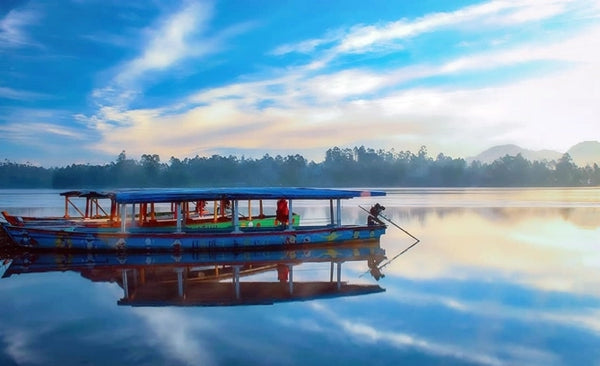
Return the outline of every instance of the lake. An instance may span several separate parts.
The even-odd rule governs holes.
[[[272,305],[208,306],[133,306],[122,300],[129,295],[121,284],[134,279],[127,277],[102,277],[101,273],[68,270],[62,265],[70,258],[61,258],[56,271],[14,274],[0,280],[0,364],[5,365],[308,365],[395,365],[404,364],[447,365],[600,365],[600,188],[570,189],[386,189],[388,196],[378,198],[388,218],[421,240],[417,245],[385,265],[378,281],[369,274],[366,261],[346,261],[340,268],[341,279],[347,283],[378,286],[386,290],[355,296],[338,296],[277,302]],[[0,209],[20,215],[62,215],[65,203],[54,190],[0,190]],[[334,272],[328,263],[306,263],[293,267],[293,282],[329,281]],[[390,261],[415,241],[391,224],[380,243]],[[343,202],[343,223],[366,222],[366,215],[357,205],[367,206],[375,201],[364,198]],[[277,272],[259,272],[241,278],[240,287],[247,290],[251,282],[277,281]],[[293,206],[301,215],[320,216],[328,208],[307,203]],[[8,271],[10,263],[3,263],[0,273]]]

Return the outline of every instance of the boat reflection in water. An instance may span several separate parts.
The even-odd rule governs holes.
[[[342,264],[348,262],[366,262],[365,267],[377,280],[382,276],[377,267],[385,258],[385,252],[380,246],[379,240],[353,241],[343,245],[315,247],[298,246],[290,249],[265,251],[213,251],[145,254],[129,253],[14,252],[4,257],[5,269],[3,279],[16,275],[63,271],[73,271],[94,282],[115,282],[123,289],[123,298],[118,301],[118,305],[141,306],[219,306],[272,304],[280,302],[301,301],[376,293],[386,291],[377,284],[351,284],[341,280]],[[311,264],[327,267],[328,278],[321,281],[294,281],[294,271],[300,264]],[[250,280],[250,276],[259,278]]]

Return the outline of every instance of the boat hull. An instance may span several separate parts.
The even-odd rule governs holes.
[[[146,251],[160,250],[173,251],[228,249],[245,249],[276,248],[288,245],[317,245],[343,243],[349,241],[378,239],[385,233],[385,226],[361,226],[355,225],[345,226],[309,228],[295,228],[291,230],[270,228],[266,230],[258,228],[246,228],[235,232],[220,230],[208,231],[204,230],[176,233],[158,230],[150,231],[144,231],[120,232],[116,230],[111,232],[104,230],[99,231],[88,228],[72,227],[55,228],[45,227],[29,227],[15,226],[4,224],[4,229],[12,241],[11,245],[22,248],[50,250],[75,250],[98,251],[108,250],[117,251],[129,250]]]

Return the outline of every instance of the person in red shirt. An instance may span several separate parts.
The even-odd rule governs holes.
[[[281,199],[277,201],[276,219],[276,224],[279,223],[284,226],[288,224],[289,218],[289,210],[287,200],[283,199]]]

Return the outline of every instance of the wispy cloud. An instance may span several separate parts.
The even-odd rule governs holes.
[[[213,10],[208,4],[192,4],[158,22],[159,26],[149,37],[141,54],[123,65],[110,83],[92,94],[100,106],[94,115],[81,117],[104,136],[95,148],[112,153],[126,148],[132,154],[142,154],[148,145],[160,154],[185,156],[195,151],[213,151],[235,148],[265,152],[285,148],[299,152],[355,144],[374,144],[383,148],[398,146],[414,149],[426,144],[434,154],[451,147],[453,155],[465,156],[493,144],[512,142],[535,148],[565,149],[581,140],[580,131],[587,128],[593,135],[598,127],[591,127],[600,111],[595,103],[594,64],[600,61],[600,29],[589,25],[548,36],[516,42],[510,38],[496,46],[491,40],[486,47],[461,47],[462,53],[384,69],[359,64],[331,70],[322,67],[341,55],[356,53],[378,53],[382,47],[397,47],[402,40],[430,32],[467,29],[497,29],[571,14],[567,22],[584,17],[580,4],[569,1],[533,1],[493,1],[443,13],[432,13],[413,20],[405,19],[383,24],[357,25],[346,30],[329,31],[321,38],[281,46],[272,53],[279,55],[294,52],[314,52],[313,58],[303,65],[274,69],[270,76],[250,75],[216,87],[204,88],[150,109],[129,109],[130,101],[143,95],[143,85],[146,77],[152,78],[188,59],[197,58],[219,49],[222,38],[213,36],[207,43],[208,48],[196,47],[199,39],[205,40]],[[462,78],[479,81],[473,85],[460,79],[444,85],[443,78]],[[580,107],[574,110],[563,102],[572,101]],[[572,127],[566,132],[563,126],[567,119]],[[544,74],[539,65],[549,66]],[[464,144],[465,136],[469,136],[471,143]],[[494,80],[494,74],[506,76]],[[436,77],[443,82],[431,83]],[[511,68],[521,72],[506,72]],[[322,156],[308,156],[316,160]]]
[[[151,31],[145,48],[140,56],[127,63],[122,72],[116,78],[121,81],[127,81],[154,70],[163,70],[172,66],[181,60],[191,57],[197,57],[207,53],[212,49],[210,44],[193,37],[201,35],[207,28],[207,23],[212,17],[212,7],[206,2],[200,3],[191,3],[184,7],[178,12],[159,22],[156,30]]]
[[[169,309],[147,308],[134,309],[134,313],[142,318],[146,323],[153,336],[149,338],[152,346],[160,345],[159,349],[166,351],[168,359],[176,359],[187,365],[212,365],[216,364],[209,347],[202,342],[202,338],[197,335],[210,324],[197,319],[191,322],[188,316],[186,316],[178,311]]]
[[[32,334],[29,332],[17,329],[12,329],[8,331],[4,329],[5,332],[1,332],[0,335],[5,346],[4,351],[16,364],[41,364],[45,362],[42,356],[32,344],[36,341],[36,335]]]
[[[391,330],[384,330],[377,328],[370,324],[366,324],[355,320],[351,320],[341,317],[330,309],[326,307],[316,304],[311,306],[317,311],[323,314],[339,328],[336,332],[338,331],[351,337],[357,341],[368,344],[371,343],[384,343],[396,348],[407,348],[414,349],[427,354],[437,356],[454,358],[463,361],[485,365],[501,365],[505,363],[491,353],[486,353],[471,347],[467,348],[461,346],[444,343],[413,334]],[[325,331],[332,332],[331,327]]]
[[[403,48],[401,41],[415,37],[419,35],[454,26],[461,28],[472,28],[483,25],[488,27],[513,25],[526,22],[537,21],[559,15],[565,12],[570,1],[560,0],[551,1],[535,0],[524,1],[493,1],[471,6],[450,12],[441,12],[429,14],[413,20],[406,19],[374,25],[357,25],[346,31],[340,31],[329,34],[325,37],[303,41],[296,44],[290,44],[279,47],[273,53],[277,55],[295,52],[304,53],[312,53],[320,45],[329,44],[333,46],[326,53],[325,58],[330,60],[341,54],[356,53],[362,53],[385,50],[389,48],[395,49]]]
[[[393,329],[393,323],[378,326],[361,322],[343,317],[341,312],[335,312],[323,304],[314,303],[310,306],[317,312],[322,314],[334,326],[304,327],[304,329],[319,333],[334,332],[341,332],[363,343],[384,343],[396,348],[410,348],[435,356],[450,357],[479,364],[492,365],[517,364],[539,365],[556,364],[559,360],[557,354],[541,349],[529,344],[514,344],[511,339],[494,339],[493,344],[479,343],[477,347],[466,347],[453,339],[449,340],[437,335],[425,336]],[[427,293],[413,292],[404,287],[400,289],[388,288],[387,295],[393,302],[387,306],[394,307],[394,302],[409,304],[425,309],[440,305],[447,309],[442,312],[461,313],[481,320],[482,325],[487,320],[506,322],[516,321],[527,326],[543,327],[547,325],[551,327],[561,326],[600,334],[599,310],[593,308],[569,310],[562,307],[527,309],[500,303],[467,300],[445,296],[428,291]]]
[[[343,38],[344,34],[344,30],[336,30],[334,31],[329,31],[324,37],[320,38],[310,39],[302,41],[298,43],[294,43],[286,44],[279,46],[269,53],[272,55],[278,56],[285,55],[291,53],[311,53],[320,47],[328,45],[333,45]]]
[[[2,87],[0,85],[0,99],[2,98],[16,100],[45,99],[51,97],[40,93],[22,90],[17,90],[12,88]]]
[[[493,319],[514,320],[528,324],[535,323],[557,325],[589,331],[600,335],[600,321],[598,317],[600,310],[594,308],[578,309],[571,310],[560,307],[556,309],[537,307],[532,309],[487,301],[467,300],[430,292],[424,293],[412,291],[405,288],[387,288],[387,294],[393,301],[403,304],[409,304],[421,307],[434,305],[442,306],[450,311],[463,313],[479,317]]]
[[[572,126],[586,127],[600,111],[592,100],[594,87],[590,82],[595,71],[586,66],[595,59],[600,60],[593,47],[582,50],[582,44],[593,45],[599,31],[589,30],[585,34],[559,43],[472,54],[436,65],[414,66],[389,70],[384,74],[362,69],[347,70],[314,76],[300,72],[265,80],[231,84],[218,88],[207,89],[188,98],[184,105],[196,104],[200,106],[174,113],[179,103],[156,110],[143,110],[114,113],[111,117],[128,126],[128,133],[112,133],[105,135],[105,147],[114,149],[118,146],[134,146],[132,136],[145,136],[156,146],[180,147],[174,152],[184,154],[201,146],[209,149],[222,145],[224,140],[240,148],[280,148],[288,145],[303,148],[328,147],[331,143],[331,136],[336,136],[335,144],[349,144],[384,138],[385,146],[392,146],[399,141],[410,141],[413,135],[416,144],[436,145],[435,141],[445,141],[451,146],[462,140],[466,130],[485,137],[493,129],[498,129],[496,136],[499,143],[505,139],[524,140],[534,133],[540,136],[540,146],[549,141],[563,148],[578,142],[580,128],[573,128],[573,137],[561,127],[560,120],[571,120]],[[473,72],[540,61],[578,63],[543,76],[530,76],[524,80],[479,88],[466,87],[449,89],[442,87],[405,88],[416,80],[439,76]],[[583,106],[573,112],[560,101],[578,99]],[[523,113],[527,113],[527,124],[523,123]],[[379,137],[382,130],[387,131],[385,137]],[[561,84],[561,90],[551,86]]]
[[[395,347],[404,348],[413,348],[424,352],[428,354],[432,354],[437,356],[450,357],[469,362],[485,365],[500,365],[504,364],[499,358],[479,352],[474,349],[464,349],[460,347],[440,343],[406,333],[391,331],[382,331],[364,323],[358,323],[354,321],[345,320],[341,322],[342,330],[344,334],[351,335],[356,338],[361,339],[367,338],[373,342],[385,342]]]
[[[116,67],[112,71],[113,75],[104,86],[99,87],[92,92],[92,96],[97,104],[101,106],[112,106],[122,110],[127,109],[129,104],[144,93],[144,88],[161,79],[161,73],[165,73],[187,60],[200,58],[208,54],[216,52],[220,49],[219,38],[206,36],[209,29],[209,24],[213,16],[213,8],[212,3],[207,1],[197,2],[189,1],[176,12],[166,14],[157,20],[141,34],[139,42],[143,45],[140,54],[132,59]]]
[[[58,124],[34,122],[20,121],[6,124],[0,126],[0,131],[1,135],[0,140],[4,139],[14,143],[33,144],[47,143],[49,139],[60,137],[76,140],[84,140],[85,136],[83,132],[73,127],[66,127]]]
[[[36,12],[29,10],[10,10],[0,21],[0,48],[8,48],[34,45],[35,41],[31,39],[25,29],[39,20],[39,16]]]

